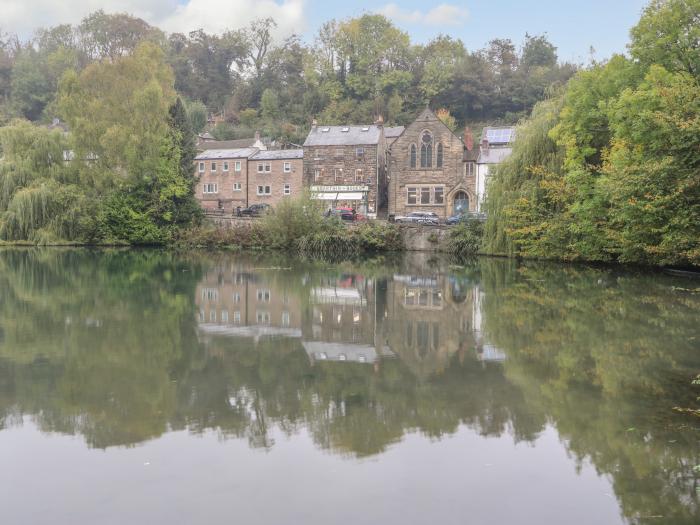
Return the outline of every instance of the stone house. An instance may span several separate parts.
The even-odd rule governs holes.
[[[477,161],[476,182],[477,204],[477,211],[482,211],[482,207],[486,196],[487,187],[490,174],[494,167],[502,162],[512,154],[512,144],[515,139],[515,128],[511,127],[487,127],[483,129]]]
[[[238,206],[247,207],[249,158],[259,151],[255,148],[241,148],[239,149],[216,149],[206,150],[195,157],[195,176],[198,180],[195,189],[195,195],[203,208],[210,211],[219,210],[230,213]]]
[[[386,144],[383,125],[380,119],[375,125],[359,126],[321,126],[314,124],[303,146],[303,170],[305,184],[310,187],[312,197],[327,202],[329,207],[348,206],[372,218],[386,206]]]
[[[256,147],[249,148],[204,150],[195,159],[195,175],[198,179],[195,189],[195,196],[205,210],[222,210],[226,214],[233,214],[237,208],[244,208],[256,203],[265,203],[275,206],[281,199],[298,194],[302,191],[303,154],[302,150],[262,150]]]
[[[299,149],[291,150],[275,150],[259,151],[248,159],[247,205],[265,203],[275,207],[281,200],[294,196],[299,196],[303,190],[303,150]]]
[[[442,220],[452,215],[466,211],[476,211],[476,154],[473,147],[469,149],[465,143],[473,144],[470,132],[465,132],[465,142],[447,127],[430,109],[426,108],[403,132],[392,144],[388,156],[389,161],[388,208],[390,216],[402,215],[415,211],[435,212]]]

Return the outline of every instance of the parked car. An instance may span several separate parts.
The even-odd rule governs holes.
[[[241,209],[240,208],[236,210],[236,215],[239,216],[250,216],[248,217],[260,216],[270,212],[273,208],[268,204],[263,203],[259,204],[253,204],[247,208]]]
[[[437,214],[433,212],[412,212],[405,215],[395,217],[394,220],[397,223],[409,223],[422,224],[439,225],[439,218]]]
[[[482,213],[472,212],[465,212],[465,213],[454,215],[445,220],[446,225],[453,225],[470,220],[476,219],[477,220],[482,220],[482,221],[486,219],[486,215]]]
[[[354,221],[361,221],[366,220],[365,216],[356,212],[354,209],[347,207],[339,207],[326,213],[326,217],[327,216],[337,217],[345,221],[351,222]]]

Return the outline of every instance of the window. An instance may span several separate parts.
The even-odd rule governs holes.
[[[233,191],[236,192],[242,191],[242,186],[240,182],[233,184]]]
[[[472,162],[467,162],[466,165],[466,175],[469,176],[473,176],[474,174],[474,163]]]
[[[240,324],[241,320],[241,312],[239,311],[234,311],[233,320],[234,323],[236,324]]]
[[[218,184],[214,183],[205,183],[203,186],[203,193],[206,194],[213,194],[218,193]]]
[[[270,290],[268,289],[258,289],[257,292],[257,301],[260,302],[270,302],[271,294]]]
[[[416,168],[416,156],[417,158],[416,151],[416,145],[412,143],[410,150],[410,167],[412,168]]]
[[[203,162],[199,162],[199,172],[202,173],[205,171],[205,163]]]
[[[240,293],[237,292],[233,294],[232,298],[234,303],[240,303],[241,301],[241,297]]]
[[[334,178],[335,182],[343,182],[343,169],[341,168],[335,168],[334,171]]]
[[[434,203],[437,204],[444,204],[444,188],[442,187],[435,187],[434,190]]]
[[[407,200],[407,204],[417,204],[417,188],[413,187],[409,187],[408,189]]]
[[[291,166],[291,162],[284,162],[283,167],[284,174],[285,173],[291,173],[292,169]]]
[[[211,162],[211,172],[216,172],[217,170],[216,162]]]
[[[363,170],[361,169],[356,169],[355,172],[355,182],[362,182],[363,180]]]
[[[241,171],[241,161],[235,161],[234,166],[234,171],[239,172]]]
[[[429,187],[422,187],[421,190],[421,204],[430,204],[431,188]]]
[[[228,172],[229,170],[229,162],[225,161],[223,163],[223,170],[224,172]]]
[[[266,186],[258,185],[257,188],[257,194],[260,195],[271,195],[271,186],[267,185]]]
[[[421,140],[421,168],[428,168],[432,167],[432,136],[429,131],[425,131],[422,135]]]
[[[318,182],[321,179],[322,171],[321,169],[315,169],[314,172],[314,182]]]
[[[283,189],[283,194],[286,195],[290,195],[291,193],[291,184],[287,183],[285,183]]]
[[[443,164],[443,146],[441,143],[437,145],[436,164],[437,168],[442,168]]]
[[[356,149],[356,158],[359,160],[364,158],[364,153],[365,155],[364,149],[363,147],[359,147],[357,148]]]
[[[267,173],[271,172],[271,163],[267,162],[263,162],[265,163],[258,163],[257,168],[257,172],[260,173]]]
[[[281,323],[283,327],[288,327],[290,324],[290,313],[287,311],[282,311]]]
[[[266,311],[256,311],[256,318],[257,324],[264,325],[269,325],[271,317],[270,318],[270,313]]]
[[[228,310],[222,310],[221,313],[221,321],[227,323],[229,320],[229,315]]]

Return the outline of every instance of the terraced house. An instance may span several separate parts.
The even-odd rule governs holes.
[[[415,211],[434,212],[443,220],[449,216],[467,211],[476,211],[476,162],[478,153],[473,146],[473,140],[470,132],[466,131],[464,141],[447,127],[430,109],[426,108],[403,132],[392,144],[389,153],[388,211],[390,216],[402,215]]]
[[[302,189],[303,153],[301,149],[289,150],[266,150],[255,147],[232,149],[209,149],[202,152],[195,158],[195,176],[199,179],[195,189],[197,198],[204,209],[210,211],[219,210],[226,214],[233,214],[237,208],[245,208],[253,204],[264,203],[274,206],[283,199],[300,194]]]
[[[379,119],[374,125],[360,126],[322,126],[314,124],[303,146],[303,168],[305,184],[309,186],[313,198],[324,201],[330,207],[346,206],[354,208],[358,212],[372,218],[376,217],[379,212],[386,209],[386,143],[382,121]]]

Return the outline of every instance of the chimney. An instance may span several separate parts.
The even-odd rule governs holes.
[[[487,138],[484,137],[481,142],[481,151],[488,151],[489,147],[489,143]]]
[[[464,136],[464,142],[466,147],[468,151],[472,151],[474,146],[472,130],[468,127],[465,127]]]
[[[375,122],[375,125],[380,128],[383,127],[384,121],[384,120],[381,114],[379,114]]]
[[[318,121],[314,118],[312,121],[312,130],[314,130],[316,129],[318,125]]]
[[[261,150],[267,150],[267,148],[261,140],[260,132],[256,130],[255,135],[255,141],[253,145],[253,147],[258,149]]]

